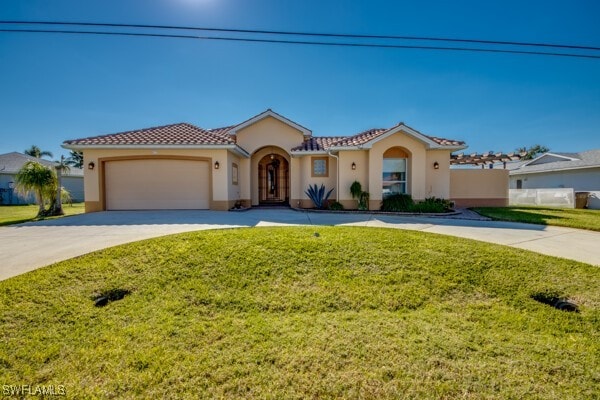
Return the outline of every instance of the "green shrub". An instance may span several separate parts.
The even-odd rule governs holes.
[[[336,201],[335,201],[328,205],[329,210],[343,210],[344,208],[344,206],[340,203]]]
[[[452,202],[448,200],[434,197],[426,198],[425,200],[415,203],[414,202],[409,194],[394,194],[385,198],[382,202],[381,211],[400,212],[431,213],[441,213],[446,212],[452,209]]]
[[[361,193],[362,193],[362,187],[359,181],[354,181],[351,186],[350,189],[351,194],[353,199],[355,198],[359,198]]]
[[[385,198],[382,202],[381,209],[382,211],[397,212],[410,212],[411,208],[414,204],[412,197],[408,194],[394,194]]]
[[[358,199],[358,210],[368,210],[368,203],[370,196],[369,192],[363,191],[360,182],[354,181],[350,187],[350,191],[353,199]]]
[[[420,202],[414,204],[411,208],[411,212],[424,213],[441,213],[446,212],[452,209],[452,202],[448,200],[434,197],[430,197]]]

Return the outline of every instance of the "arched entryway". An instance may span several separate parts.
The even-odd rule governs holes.
[[[284,157],[278,154],[271,153],[262,157],[258,164],[258,180],[259,204],[289,204],[289,163]]]

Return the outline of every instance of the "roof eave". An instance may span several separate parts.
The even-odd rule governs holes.
[[[600,165],[587,165],[583,166],[579,166],[560,168],[543,170],[535,171],[525,171],[518,169],[510,170],[508,174],[512,176],[515,175],[523,175],[543,173],[550,173],[570,170],[589,169],[600,168]]]
[[[329,150],[332,151],[340,151],[349,150],[353,151],[360,150],[365,150],[369,148],[370,148],[370,146],[366,147],[368,146],[357,145],[359,146],[333,146],[329,147]]]
[[[326,155],[328,151],[324,150],[309,150],[305,151],[301,150],[293,150],[289,153],[293,156],[315,155]]]
[[[130,144],[126,145],[106,144],[100,144],[96,145],[90,144],[72,144],[64,143],[60,146],[67,149],[75,150],[98,149],[175,149],[233,149],[237,147],[240,147],[235,144],[199,144],[187,145],[177,144],[173,145],[159,144]]]

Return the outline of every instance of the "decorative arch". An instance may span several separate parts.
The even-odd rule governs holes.
[[[383,154],[382,164],[382,196],[385,197],[396,194],[411,194],[411,183],[409,177],[409,171],[411,167],[411,154],[409,150],[403,147],[397,146],[388,148]]]
[[[290,190],[290,157],[288,153],[280,147],[274,146],[266,146],[256,150],[252,156],[252,179],[253,205],[268,204],[289,204]]]

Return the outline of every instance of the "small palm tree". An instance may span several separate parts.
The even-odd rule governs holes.
[[[63,172],[68,172],[70,169],[64,156],[61,156],[60,160],[56,166],[56,177],[54,190],[56,194],[48,211],[52,215],[64,215],[64,212],[62,208],[62,193],[64,189],[62,187],[62,176]]]
[[[37,158],[41,158],[45,156],[49,157],[53,157],[53,154],[49,151],[45,151],[41,150],[38,146],[34,145],[33,144],[30,148],[25,150],[24,154]]]
[[[523,155],[522,158],[524,160],[531,160],[537,157],[538,154],[547,153],[550,149],[542,145],[537,144],[528,148],[526,147],[521,147],[515,150],[517,152]]]
[[[71,150],[70,153],[69,157],[66,158],[65,164],[76,168],[82,168],[83,166],[83,154],[81,151],[77,151]]]
[[[50,200],[49,193],[53,191],[57,182],[56,174],[52,169],[34,161],[27,161],[17,173],[15,177],[15,188],[17,192],[24,195],[33,192],[36,197],[36,201],[39,206],[38,216],[42,216],[45,215],[45,201]]]

